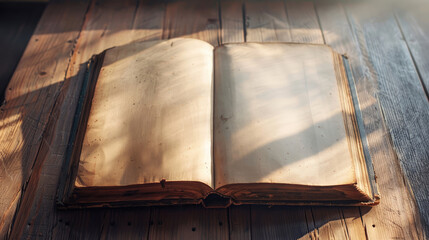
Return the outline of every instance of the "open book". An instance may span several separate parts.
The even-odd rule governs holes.
[[[63,206],[96,206],[190,204],[202,203],[207,207],[227,206],[231,204],[276,204],[369,205],[377,203],[378,199],[371,162],[365,156],[354,105],[343,57],[324,45],[276,43],[251,43],[227,44],[216,48],[203,41],[191,39],[174,39],[162,41],[139,42],[107,50],[90,61],[77,112],[68,157],[63,169],[65,177],[60,183],[58,201]]]

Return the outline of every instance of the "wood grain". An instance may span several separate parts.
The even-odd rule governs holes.
[[[319,25],[313,2],[311,1],[286,1],[286,9],[289,22],[290,26],[291,38],[292,42],[310,43],[323,44],[324,42],[323,36]]]
[[[4,99],[4,94],[7,86],[10,80],[30,39],[44,10],[46,4],[42,3],[10,3],[0,2],[0,46],[2,46],[2,53],[0,56],[0,62],[3,62],[0,66],[0,103],[2,103]]]
[[[221,0],[219,4],[220,4],[219,9],[221,28],[220,38],[222,44],[229,43],[244,42],[244,33],[243,28],[244,26],[242,9],[243,11],[243,4],[242,0]]]
[[[263,206],[252,206],[251,210],[252,228],[252,239],[308,239],[315,238],[316,233],[310,229],[313,229],[312,220],[307,218],[311,216],[310,208],[300,207],[289,207],[275,206],[271,207]],[[306,224],[310,222],[310,225]]]
[[[366,238],[365,228],[363,224],[362,218],[360,213],[360,209],[357,207],[345,207],[340,209],[340,211],[339,211],[344,222],[345,227],[347,235],[349,239],[357,239],[357,240]]]
[[[228,239],[228,222],[226,209],[207,209],[200,206],[189,205],[191,206],[173,207],[160,207],[152,209],[150,221],[150,231],[147,239]]]
[[[176,37],[185,37],[203,40],[215,46],[219,45],[220,41],[219,26],[218,1],[214,0],[202,1],[192,0],[186,1],[182,0],[180,1],[168,1],[166,8],[165,19],[162,37],[164,39],[168,39]]]
[[[428,2],[412,2],[412,4],[401,4],[396,11],[396,19],[401,30],[402,36],[405,40],[417,72],[426,97],[429,98],[429,60],[427,56],[429,55],[429,17],[425,11],[429,6]],[[427,153],[421,152],[415,158],[420,158],[420,161],[415,161],[411,159],[402,159],[410,183],[418,204],[423,221],[423,225],[427,236],[429,236],[429,213],[428,209],[429,205],[429,194],[427,186],[429,179],[426,173],[428,169],[427,164],[429,157]],[[427,151],[428,143],[426,134],[425,139],[417,140],[422,142]],[[418,82],[414,80],[413,84],[415,88],[419,88]],[[418,126],[412,130],[419,134],[425,134],[418,131]],[[420,91],[420,102],[424,102],[422,93]],[[414,133],[410,130],[410,137],[414,138]],[[407,151],[406,148],[401,151]],[[427,187],[420,187],[423,185]]]
[[[62,212],[55,221],[55,227],[52,229],[46,229],[43,231],[35,232],[30,236],[25,236],[26,238],[39,239],[86,239],[84,240],[100,239],[105,235],[106,227],[109,226],[109,222],[110,212],[103,209],[93,209],[89,210],[77,210]]]
[[[251,219],[250,206],[246,205],[241,205],[243,206],[230,206],[228,210],[229,222],[229,235],[230,239],[234,240],[235,239],[248,239],[248,240],[252,239],[251,234]]]
[[[26,189],[27,183],[35,165],[35,161],[39,147],[42,142],[42,136],[49,118],[52,108],[57,98],[64,79],[70,56],[74,48],[74,42],[79,34],[87,5],[84,1],[75,2],[53,3],[47,8],[26,49],[9,84],[5,98],[6,102],[1,106],[0,115],[1,122],[0,141],[0,154],[2,167],[0,171],[0,181],[2,188],[2,193],[0,197],[0,236],[5,236],[10,229],[12,218],[23,193]],[[63,22],[62,19],[69,19]]]
[[[348,239],[350,238],[347,231],[347,227],[342,216],[341,211],[342,209],[338,208],[334,209],[335,208],[322,207],[318,207],[320,208],[313,209],[312,214],[313,212],[313,217],[315,225],[315,228],[317,228],[318,236],[322,239]],[[358,240],[357,236],[353,236]]]
[[[104,211],[110,213],[109,220],[108,225],[110,226],[105,226],[106,230],[101,237],[101,239],[125,239],[123,240],[130,239],[128,240],[137,239],[146,239],[148,235],[149,226],[150,222],[150,208],[128,208],[126,209],[122,208],[114,209],[108,211]]]
[[[289,23],[286,15],[284,2],[280,0],[259,1],[255,0],[247,0],[244,5],[245,25],[245,38],[247,42],[290,42],[291,40]]]
[[[0,141],[1,157],[8,170],[0,173],[0,184],[16,189],[10,192],[2,191],[0,212],[7,213],[1,217],[2,235],[9,224],[6,217],[14,214],[16,204],[20,198],[19,189],[27,179],[42,140],[41,136],[46,126],[50,111],[41,109],[46,104],[46,109],[52,108],[55,96],[62,86],[55,83],[63,81],[70,53],[84,18],[86,6],[75,2],[71,5],[50,4],[35,32],[14,75],[11,89],[7,94],[8,103],[2,107],[3,111],[0,115],[2,126]],[[423,234],[412,195],[407,189],[398,162],[390,144],[377,98],[378,74],[373,67],[369,56],[374,49],[374,43],[369,49],[366,45],[368,41],[372,41],[378,30],[389,31],[389,27],[396,29],[393,36],[401,36],[394,24],[376,24],[379,20],[357,18],[352,7],[347,7],[349,17],[345,13],[342,4],[316,1],[316,7],[326,42],[340,52],[348,54],[359,93],[359,100],[362,105],[365,125],[371,147],[371,152],[382,198],[380,205],[371,209],[361,208],[364,229],[370,239],[402,238],[407,239],[423,239]],[[78,82],[66,81],[65,90],[61,92],[56,106],[52,118],[63,119],[64,123],[58,122],[53,139],[42,148],[49,149],[49,164],[42,164],[43,168],[38,185],[31,212],[25,226],[23,236],[27,238],[57,238],[78,237],[99,238],[109,232],[110,227],[100,230],[100,226],[107,226],[114,215],[109,211],[73,211],[61,216],[53,211],[53,198],[60,167],[71,124],[69,118],[73,115],[75,102],[62,106],[64,102],[75,101],[80,86]],[[262,225],[257,227],[263,230],[253,230],[254,236],[263,236],[263,231],[270,237],[278,233],[282,236],[288,235],[282,231],[282,220],[270,221],[270,214],[283,217],[291,210],[275,209],[281,213],[262,210],[252,214],[252,218]],[[144,1],[139,3],[138,10],[154,9],[156,13],[151,16],[148,10],[141,19],[155,24],[150,38],[158,38],[162,32],[155,25],[162,24],[164,4],[151,4]],[[306,211],[300,208],[300,213],[294,221],[301,224],[296,229],[306,229],[302,227],[308,224],[307,233],[290,234],[307,238],[317,237],[312,216],[312,209]],[[350,216],[345,208],[342,212],[351,237],[353,231],[361,232],[359,225],[360,218],[355,218],[355,209]],[[426,79],[423,66],[417,59],[416,52],[418,48],[412,46],[413,38],[407,33],[405,37],[423,81]],[[280,25],[290,24],[279,8],[271,9],[261,8],[261,12],[279,12]],[[272,28],[256,30],[272,33],[265,39],[276,39],[275,32],[282,32],[281,35],[288,35],[287,31]],[[103,22],[99,21],[93,29],[111,28],[109,22],[119,18],[112,19],[100,17]],[[400,89],[409,87],[397,82],[396,73],[388,83],[391,87]],[[146,219],[148,208],[127,214],[120,219],[134,215],[136,220],[140,214]],[[128,24],[141,31],[152,30],[146,23],[140,25],[135,21]],[[185,26],[193,26],[192,19],[188,24],[176,26],[182,33],[190,30]],[[92,45],[98,45],[97,37],[106,38],[101,31],[93,36]],[[415,17],[416,26],[422,29],[425,23],[419,17]],[[415,92],[423,92],[421,90],[406,91],[407,97],[414,98]],[[251,229],[255,226],[244,221],[241,229]],[[398,14],[398,20],[405,34],[406,29],[404,21]],[[122,30],[118,27],[115,31],[110,31],[108,35],[119,34]],[[102,49],[108,46],[103,39],[100,47],[93,48]],[[375,42],[381,49],[384,42],[376,39]],[[123,34],[118,38],[131,38],[132,34]],[[399,56],[404,56],[404,49],[400,46]],[[82,230],[87,223],[93,230]],[[235,213],[230,210],[230,222],[237,218],[231,217]],[[409,144],[405,144],[402,150],[407,151]],[[95,16],[87,18],[97,23]],[[18,176],[10,180],[3,180],[11,176]],[[425,45],[419,39],[415,44]],[[373,7],[367,5],[362,12]],[[419,85],[413,82],[410,89]],[[393,37],[382,32],[381,36]],[[242,33],[230,31],[236,36]],[[418,133],[415,138],[421,137],[423,133]],[[265,21],[265,26],[270,26],[269,21]],[[282,39],[291,42],[291,37]],[[391,106],[384,105],[384,111]],[[64,221],[66,214],[70,221]],[[394,37],[396,44],[401,41]],[[416,80],[415,74],[409,79]],[[395,97],[390,90],[390,98]],[[429,128],[422,126],[423,132]],[[418,33],[425,36],[425,31]],[[79,67],[79,62],[72,67]],[[400,99],[405,96],[399,93]],[[123,30],[131,28],[123,26]],[[21,165],[21,159],[25,160]],[[276,228],[273,222],[278,224]]]
[[[429,82],[429,60],[427,57],[429,54],[429,17],[426,10],[429,6],[428,2],[423,2],[411,1],[411,3],[404,3],[399,5],[397,9],[395,9],[395,15],[403,36],[412,55],[413,61],[419,74],[420,79],[425,89],[426,96],[428,96]]]
[[[56,105],[52,113],[52,119],[49,125],[49,133],[46,137],[38,157],[44,164],[40,174],[36,175],[38,179],[31,187],[36,194],[33,202],[29,201],[26,206],[31,210],[26,220],[24,209],[20,210],[24,224],[29,222],[23,230],[23,236],[34,237],[41,233],[48,237],[54,232],[61,235],[64,228],[56,229],[60,227],[58,220],[69,213],[56,210],[54,203],[55,195],[61,167],[67,145],[80,87],[83,77],[84,63],[94,54],[101,52],[105,48],[125,44],[135,39],[148,38],[161,38],[163,14],[164,4],[150,5],[152,10],[159,8],[157,11],[153,11],[153,15],[148,14],[144,6],[150,3],[141,2],[136,12],[136,2],[130,1],[120,9],[114,1],[106,1],[93,3],[86,17],[86,22],[77,43],[66,80]],[[132,26],[141,26],[137,19],[144,19],[149,17],[151,25],[145,25],[150,31],[138,29],[131,29]],[[83,235],[88,230],[79,225],[68,225],[71,230]],[[134,211],[127,216],[133,217],[144,216],[149,211],[145,208],[139,211]],[[20,225],[16,223],[16,234],[20,233]],[[121,222],[123,217],[117,217],[116,222]],[[115,221],[116,215],[112,215],[111,220]],[[115,20],[121,18],[124,22],[119,22]],[[146,38],[145,31],[149,34]],[[85,216],[85,210],[81,212]],[[119,32],[123,36],[118,36]],[[122,29],[130,29],[125,31]]]
[[[370,239],[391,238],[400,237],[412,239],[421,238],[421,227],[418,219],[416,219],[416,207],[413,202],[412,196],[404,183],[400,168],[386,131],[383,116],[380,110],[378,98],[378,84],[379,79],[369,58],[372,51],[368,49],[367,42],[375,40],[364,35],[363,29],[371,26],[362,26],[353,14],[366,13],[368,8],[355,9],[350,6],[346,8],[351,16],[347,15],[342,4],[337,2],[317,3],[316,9],[318,13],[326,42],[339,52],[346,53],[349,59],[357,91],[369,144],[371,157],[373,161],[378,184],[382,199],[379,205],[371,209],[361,208],[362,218],[367,235]],[[376,15],[372,15],[372,20],[367,22],[373,22]],[[392,56],[386,59],[395,60]],[[395,24],[388,27],[395,28]],[[379,28],[385,30],[387,26]]]
[[[352,26],[359,30],[354,33],[366,44],[360,47],[365,47],[368,52],[368,65],[370,65],[377,80],[377,94],[387,128],[390,134],[396,154],[408,180],[406,184],[410,184],[420,212],[422,223],[426,233],[429,233],[429,202],[427,198],[429,191],[429,186],[425,183],[429,180],[426,174],[429,170],[429,166],[426,162],[429,155],[429,129],[426,124],[429,120],[429,103],[421,84],[418,74],[407,47],[401,35],[400,30],[391,12],[381,4],[371,4],[371,12],[363,9],[370,9],[367,2],[346,5]]]

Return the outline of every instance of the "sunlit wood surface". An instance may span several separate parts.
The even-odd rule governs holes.
[[[429,22],[427,14],[429,3],[407,2],[406,6],[394,6],[396,2],[368,1],[252,1],[212,0],[198,1],[98,0],[51,2],[47,7],[24,53],[7,89],[6,100],[0,111],[0,236],[12,239],[173,239],[316,239],[423,239],[429,232],[429,106],[427,89],[429,82]],[[204,40],[216,46],[224,43],[249,41],[258,42],[280,41],[330,44],[337,52],[348,54],[359,99],[382,202],[374,208],[354,207],[290,207],[236,206],[226,209],[204,209],[199,206],[186,206],[119,209],[95,209],[63,211],[55,209],[55,196],[85,67],[85,63],[91,56],[111,47],[125,45],[134,41],[187,37]]]

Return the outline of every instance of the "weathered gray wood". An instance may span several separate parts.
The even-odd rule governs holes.
[[[390,135],[399,160],[407,176],[418,205],[425,231],[429,234],[429,201],[428,197],[429,191],[428,178],[429,167],[428,163],[429,157],[429,129],[426,125],[429,121],[429,103],[424,91],[407,47],[402,38],[400,30],[392,13],[383,4],[371,3],[363,2],[348,5],[347,9],[356,35],[367,44],[360,46],[366,48],[368,52],[368,63],[372,68],[374,77],[376,77],[378,86],[377,94]]]
[[[368,13],[368,9],[374,8],[373,4],[357,9],[349,7],[350,16],[346,15],[342,3],[330,1],[328,2],[317,2],[316,7],[326,43],[332,46],[335,50],[348,56],[357,90],[365,127],[378,184],[381,195],[381,201],[379,205],[370,209],[361,208],[362,217],[368,237],[374,239],[403,237],[404,238],[415,239],[421,236],[421,227],[419,231],[419,220],[414,218],[417,211],[411,195],[403,181],[403,176],[385,128],[384,121],[379,105],[378,97],[378,78],[373,65],[369,60],[369,55],[374,49],[369,50],[366,43],[377,39],[365,38],[363,31],[370,26],[362,26],[352,14]],[[397,58],[389,55],[382,56],[391,61]],[[381,26],[377,31],[386,31],[386,26]],[[372,15],[373,20],[366,23],[373,22],[376,15]],[[389,37],[384,41],[392,41]],[[395,80],[389,84],[395,85]]]
[[[310,43],[323,44],[324,40],[320,28],[315,10],[314,5],[312,1],[286,1],[286,10],[290,26],[291,38],[292,42]]]
[[[281,0],[271,0],[265,1],[251,0],[247,0],[244,7],[245,15],[245,31],[246,35],[245,38],[247,42],[278,42],[280,41],[291,42],[290,29],[285,10],[285,3]]]
[[[427,10],[429,7],[429,2],[418,1],[399,5],[397,9],[395,9],[398,23],[402,31],[403,36],[408,46],[421,79],[420,79],[426,89],[426,94],[428,97],[429,81],[429,58],[427,57],[429,54],[429,16]]]

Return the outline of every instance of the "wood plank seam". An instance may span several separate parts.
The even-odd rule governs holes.
[[[324,31],[322,26],[319,14],[315,3],[314,0],[312,0],[314,9],[316,16],[318,24],[320,28],[323,41],[323,44],[327,44]],[[350,236],[348,228],[347,223],[344,212],[344,208],[339,208],[338,210],[344,224],[346,232],[346,234],[349,238],[350,240]],[[359,216],[362,223],[363,223],[363,219],[361,213],[361,207],[358,207]]]
[[[310,233],[312,231],[313,231],[309,224],[309,220],[307,216],[307,214],[304,215],[305,219],[307,228],[307,232]],[[314,219],[314,217],[312,217],[313,219],[313,226],[315,226]],[[310,211],[311,213],[311,209],[310,207]]]
[[[243,27],[243,32],[244,42],[247,42],[247,31],[248,23],[247,19],[246,12],[245,2],[243,0],[242,5],[242,11]]]
[[[151,230],[154,226],[155,225],[154,218],[155,214],[154,207],[149,207],[150,211],[149,209],[149,220],[148,229],[146,237],[147,240],[149,240],[151,235],[150,236]]]
[[[147,230],[148,228],[146,235],[146,239],[148,239],[149,240],[151,227],[154,225],[153,221],[153,217],[152,217],[154,210],[153,212],[153,207],[150,207],[149,210],[149,218],[148,225]]]
[[[393,157],[392,162],[396,167],[396,169],[400,172],[403,179],[404,179],[404,167],[403,169],[397,150],[394,146],[392,133],[387,125],[387,120],[384,108],[380,100],[379,96],[385,93],[379,92],[378,88],[379,74],[373,65],[370,54],[367,44],[363,27],[356,19],[352,19],[354,15],[343,5],[341,5],[346,15],[349,26],[352,32],[353,36],[357,41],[361,57],[368,71],[368,79],[372,80],[373,87],[378,90],[373,93],[373,95],[376,100],[378,109],[382,119],[381,123],[384,134],[384,138],[390,143],[388,144],[392,150]],[[424,237],[425,233],[421,231],[422,225],[421,227],[420,213],[418,212],[412,215],[415,229],[419,237]],[[411,189],[409,183],[404,184],[409,197],[411,201],[411,205],[418,206],[417,201]],[[364,219],[364,223],[366,234],[368,234],[368,230]],[[374,227],[376,225],[371,225]],[[419,211],[418,209],[415,211]]]
[[[360,58],[363,58],[363,62],[368,63],[370,62],[369,57],[369,53],[365,41],[362,37],[363,36],[362,29],[358,29],[358,25],[355,23],[353,23],[350,15],[344,5],[340,3],[340,6],[344,12],[346,17],[349,28],[353,36],[353,38],[357,40]],[[385,124],[386,120],[377,94],[374,94],[379,111],[381,115],[382,121],[382,131],[385,132],[387,131],[387,127]],[[374,68],[371,64],[366,64],[366,66],[369,70],[369,79],[377,79],[377,74]],[[359,211],[362,223],[364,227],[366,239],[369,239],[367,227],[363,218],[362,209],[363,208],[359,207]],[[389,146],[393,149],[393,143],[389,133],[387,137],[389,142]],[[391,151],[394,155],[396,161],[399,162],[399,160],[396,151]]]
[[[249,215],[248,213],[249,219],[249,223],[250,223],[249,225],[250,239],[252,239],[253,230],[252,219],[253,218],[252,215],[252,209],[253,208],[249,207]]]
[[[37,177],[36,182],[36,187],[38,183],[38,176],[35,177],[34,172],[39,173],[43,165],[43,163],[46,158],[42,156],[40,158],[40,152],[42,148],[44,141],[49,147],[49,142],[45,139],[50,137],[46,135],[49,131],[48,127],[50,122],[54,123],[54,126],[57,119],[57,115],[52,114],[53,110],[60,104],[58,101],[60,94],[63,90],[64,84],[67,74],[70,69],[72,62],[75,57],[75,50],[79,47],[78,41],[81,35],[82,30],[86,25],[91,4],[89,4],[84,15],[84,19],[81,25],[79,33],[73,41],[73,44],[69,55],[70,57],[68,61],[66,69],[64,75],[64,79],[60,86],[59,91],[55,94],[55,98],[54,103],[49,112],[49,117],[42,134],[42,141],[39,146],[35,159],[33,160],[33,164],[31,168],[30,174],[22,188],[22,193],[17,206],[8,235],[9,238],[19,238],[22,232],[22,228],[25,224],[26,219],[29,213],[29,210],[21,214],[21,205],[23,202],[26,203],[27,191],[27,186],[31,180]],[[31,205],[32,201],[31,197],[27,200],[31,202],[26,204]],[[22,225],[17,228],[14,232],[17,223]]]
[[[226,217],[228,228],[227,228],[228,230],[228,239],[231,239],[231,228],[230,209],[232,208],[228,207],[226,210],[227,219]],[[220,4],[218,5],[219,7],[220,9]]]
[[[349,228],[345,219],[346,219],[345,215],[344,214],[343,208],[338,208],[338,212],[341,217],[341,219],[345,227],[344,232],[345,230],[345,234],[349,240],[350,238],[351,240],[351,237],[349,232]],[[323,31],[322,32],[323,34]],[[361,216],[360,217],[361,219]]]
[[[80,50],[78,50],[78,62],[74,63],[76,71],[72,71],[69,75],[74,79],[68,82],[69,86],[61,95],[63,102],[63,106],[58,110],[63,123],[57,123],[56,131],[64,131],[65,138],[57,133],[54,146],[59,147],[58,153],[52,152],[48,154],[44,169],[44,175],[53,169],[52,176],[42,176],[42,183],[48,183],[57,177],[58,169],[58,162],[63,160],[63,155],[65,151],[63,146],[67,143],[68,129],[71,125],[70,117],[74,114],[65,109],[74,110],[76,95],[79,90],[79,83],[82,76],[81,71],[81,67],[92,54],[98,53],[106,48],[127,43],[131,40],[151,39],[155,38],[159,39],[164,9],[162,4],[153,5],[149,4],[146,6],[143,0],[135,20],[135,29],[129,29],[129,27],[132,23],[133,12],[136,5],[134,1],[130,0],[127,7],[116,10],[118,5],[113,1],[100,1],[90,17],[90,22],[79,40],[81,43]],[[55,193],[52,184],[50,184],[46,197],[39,195],[35,196],[40,199],[44,198],[40,207],[34,203],[28,222],[35,226],[25,228],[26,236],[34,236],[39,231],[45,232],[49,236],[67,236],[67,231],[73,229],[75,235],[80,234],[93,234],[99,237],[99,233],[93,231],[89,228],[95,229],[99,226],[106,229],[108,236],[113,235],[123,236],[125,233],[120,230],[127,229],[126,235],[131,236],[138,234],[142,236],[146,235],[146,215],[148,221],[149,215],[149,209],[138,209],[134,211],[99,210],[77,211],[71,214],[69,212],[55,211],[55,207],[50,199]],[[126,218],[131,218],[129,224],[134,220],[139,219],[139,225],[134,224],[129,225],[121,223],[117,226],[111,225],[106,225],[101,221],[94,221],[87,227],[74,220],[89,217],[94,218],[87,213],[112,213],[112,222],[119,219]],[[111,33],[123,29],[127,30],[123,37],[117,37]],[[39,193],[45,191],[45,185],[39,186]],[[71,220],[64,224],[63,218],[68,216]],[[40,208],[44,208],[46,213],[37,213]],[[123,24],[119,23],[116,19],[124,19]],[[153,27],[146,31],[147,26]],[[45,166],[50,163],[53,166]],[[58,217],[61,222],[58,224]],[[133,39],[128,39],[129,35]],[[43,219],[42,223],[38,220]],[[64,238],[62,237],[52,237],[55,238]],[[97,42],[94,46],[93,42]],[[73,238],[72,234],[69,237]]]
[[[291,26],[290,13],[289,15],[288,10],[287,1],[289,0],[284,0],[284,9],[286,17],[286,19],[288,26]],[[289,30],[290,42],[295,42],[294,37],[292,33],[292,27],[291,27],[287,30]]]
[[[367,240],[368,238],[366,226],[365,224],[364,227]],[[361,221],[363,221],[362,216],[362,212],[360,208],[359,209],[360,214],[361,218]],[[406,181],[406,180],[404,176],[402,174],[403,179],[402,179],[405,183]],[[341,211],[342,215],[344,215],[344,211]],[[309,226],[307,221],[307,228],[310,229],[308,226]],[[33,165],[34,167],[34,163],[33,161]],[[345,216],[341,217],[344,218],[344,217]],[[383,118],[384,120],[384,115]],[[149,235],[149,230],[148,233]],[[222,39],[221,37],[220,39]],[[251,211],[250,209],[249,211]],[[320,22],[319,23],[320,25]],[[307,216],[306,217],[307,219]],[[229,221],[229,218],[228,219]],[[107,227],[108,229],[108,226]]]
[[[218,45],[221,45],[223,43],[222,32],[223,27],[222,25],[222,21],[221,4],[221,0],[217,0],[218,20],[219,24],[218,33]]]
[[[364,228],[365,238],[367,240],[369,239],[367,230],[366,225],[366,223],[365,225],[363,219],[362,215],[363,217],[362,213],[362,209],[360,208],[358,208],[359,213],[361,217],[361,222]]]
[[[130,29],[135,29],[136,20],[137,14],[139,7],[140,1],[138,0],[136,0],[136,5],[135,9],[133,13],[133,17],[131,23]]]
[[[323,44],[327,44],[326,40],[324,35],[325,35],[322,27],[319,14],[317,10],[316,5],[314,1],[315,0],[312,0],[314,10],[317,20],[319,27],[320,28],[323,41]]]
[[[401,35],[404,40],[405,43],[408,51],[410,55],[416,71],[418,75],[420,82],[425,93],[427,99],[429,102],[429,93],[427,87],[424,83],[422,75],[420,70],[418,66],[415,58],[414,55],[411,50],[409,45],[409,41],[404,33],[404,32],[397,15],[395,12],[393,15],[396,23],[400,31]]]
[[[170,33],[171,35],[171,31],[169,31],[167,32],[167,36],[165,36],[167,28],[168,29],[170,29],[170,26],[166,26],[167,22],[167,5],[168,5],[165,0],[164,2],[165,6],[163,17],[162,26],[161,35],[161,39],[169,39],[171,38]]]
[[[312,230],[317,238],[318,239],[320,235],[319,228],[316,223],[315,217],[313,209],[315,207],[310,207],[311,218],[312,218],[311,220],[313,224],[314,228],[313,230]],[[308,227],[308,222],[307,215],[305,215],[307,225]],[[310,234],[310,227],[308,231]]]
[[[34,169],[40,167],[44,164],[36,159],[39,159],[39,152],[42,147],[43,143],[46,142],[46,134],[48,130],[47,128],[49,121],[55,121],[56,116],[50,114],[48,119],[47,124],[42,124],[44,128],[41,136],[42,140],[39,145],[36,155],[31,167],[29,175],[25,181],[20,191],[22,192],[16,208],[15,213],[12,220],[12,223],[9,229],[7,237],[13,237],[14,230],[17,220],[25,221],[25,219],[21,220],[19,215],[21,208],[22,201],[26,198],[27,187],[30,181],[35,178],[33,173],[36,171],[36,174],[39,169]],[[59,91],[56,92],[54,98],[54,105],[50,108],[49,113],[51,113],[57,104],[57,100],[61,92],[63,85],[62,87],[63,81],[60,87],[59,85]],[[72,40],[73,44],[69,55],[72,56],[76,48],[77,40],[80,35],[80,31],[76,38]],[[66,76],[70,66],[72,59],[70,57],[67,64],[67,67],[65,71],[64,76]],[[86,10],[88,11],[89,6]],[[83,22],[82,24],[81,28],[83,26]],[[17,233],[19,234],[19,230]]]
[[[408,194],[411,199],[411,200],[415,206],[418,206],[417,199],[416,199],[411,185],[408,178],[407,179],[406,174],[398,156],[397,149],[395,149],[391,133],[389,132],[388,127],[386,123],[386,120],[384,108],[379,102],[379,108],[382,116],[383,122],[382,121],[383,128],[387,131],[386,136],[387,139],[392,147],[395,158],[393,159],[392,160],[397,167],[401,172],[402,181],[408,192]],[[414,220],[416,222],[421,224],[423,222],[422,221],[420,217],[420,212],[415,213],[417,214],[413,214]],[[416,225],[415,223],[414,227],[417,233],[421,232],[417,223]],[[425,240],[426,238],[424,231],[423,233],[422,231],[422,235]]]

